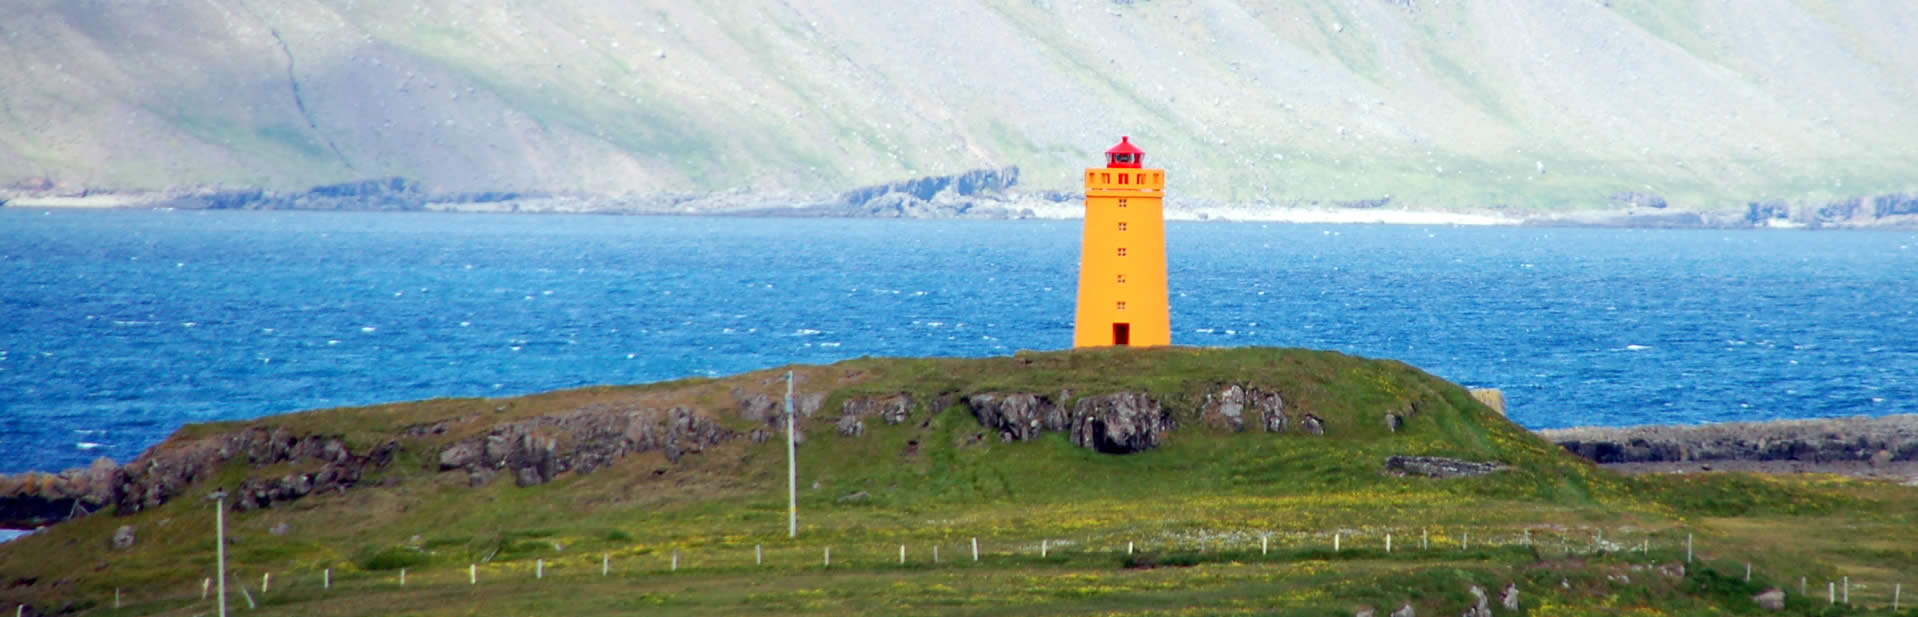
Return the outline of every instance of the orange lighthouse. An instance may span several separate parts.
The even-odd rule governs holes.
[[[1087,169],[1085,180],[1086,208],[1073,347],[1126,346],[1161,346],[1171,344],[1163,211],[1164,170],[1143,168],[1143,152],[1123,136],[1120,144],[1107,151],[1107,167]]]

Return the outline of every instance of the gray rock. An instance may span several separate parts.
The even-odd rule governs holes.
[[[1071,418],[1070,437],[1073,444],[1104,453],[1124,454],[1139,452],[1159,445],[1174,426],[1171,416],[1158,403],[1143,393],[1121,392],[1080,398],[1075,404]]]
[[[1504,463],[1469,461],[1441,457],[1419,456],[1391,456],[1386,459],[1385,466],[1387,470],[1395,473],[1417,475],[1434,478],[1449,478],[1479,476],[1509,469]]]
[[[1313,435],[1323,435],[1325,430],[1322,420],[1316,416],[1308,413],[1301,423],[1302,430],[1308,434]]]
[[[879,398],[857,398],[847,400],[842,406],[843,417],[861,418],[870,417],[878,417],[887,424],[894,425],[903,423],[909,419],[913,401],[909,395],[901,393]]]
[[[1249,394],[1250,403],[1253,408],[1257,409],[1263,426],[1267,432],[1277,433],[1285,430],[1288,419],[1284,411],[1284,400],[1277,391],[1260,389],[1254,389]]]
[[[1201,417],[1208,421],[1220,424],[1235,431],[1244,430],[1244,412],[1247,401],[1246,389],[1234,383],[1215,395],[1208,395],[1208,400],[1201,413]]]
[[[1511,582],[1505,587],[1500,595],[1500,604],[1505,610],[1512,611],[1516,611],[1520,609],[1519,596],[1519,591],[1515,582]]]
[[[1389,617],[1416,617],[1416,612],[1413,606],[1409,602],[1404,604],[1403,604],[1401,608],[1390,613]]]
[[[1786,597],[1786,593],[1779,589],[1775,588],[1771,588],[1753,596],[1752,599],[1761,609],[1768,611],[1780,611],[1784,609]]]
[[[116,529],[111,538],[110,543],[111,548],[118,550],[123,550],[131,548],[136,542],[135,528],[130,525],[122,525]]]
[[[439,462],[441,471],[463,468],[473,465],[475,461],[479,460],[483,451],[483,444],[471,442],[459,442],[448,447],[440,453]]]
[[[1489,607],[1489,599],[1487,594],[1484,589],[1477,585],[1472,585],[1468,591],[1474,598],[1474,602],[1473,606],[1468,608],[1462,613],[1462,617],[1491,617],[1492,613]]]
[[[269,534],[275,536],[286,536],[290,531],[290,525],[285,522],[280,522],[269,529]]]
[[[1375,617],[1376,611],[1372,606],[1364,606],[1355,611],[1354,617]]]
[[[1030,393],[980,393],[968,397],[964,400],[982,426],[998,431],[1003,441],[1023,441],[1037,438],[1045,429],[1060,430],[1064,426],[1048,426],[1059,413],[1058,407],[1049,399]]]
[[[838,497],[835,502],[843,504],[860,503],[865,502],[870,500],[870,494],[862,490]]]
[[[851,415],[844,415],[836,423],[836,427],[839,433],[844,436],[855,437],[863,435],[865,425],[863,419],[857,416]]]
[[[515,478],[516,484],[520,487],[528,487],[538,485],[543,483],[547,480],[541,476],[538,468],[531,466],[518,467],[515,471]]]
[[[1395,433],[1401,429],[1404,421],[1402,417],[1396,413],[1386,413],[1384,417],[1385,423],[1389,431]]]

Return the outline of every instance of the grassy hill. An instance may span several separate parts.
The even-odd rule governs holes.
[[[313,0],[153,3],[22,0],[0,10],[0,185],[44,177],[69,190],[223,183],[287,188],[372,177],[408,176],[436,190],[540,189],[598,191],[825,190],[984,167],[1020,166],[1027,189],[1073,189],[1076,173],[1121,134],[1132,134],[1156,163],[1174,170],[1181,198],[1279,204],[1392,198],[1393,205],[1554,210],[1616,205],[1655,194],[1680,207],[1719,206],[1760,199],[1815,199],[1914,190],[1912,140],[1918,136],[1918,59],[1904,44],[1918,29],[1918,6],[1903,2],[1626,0],[1551,2],[1441,2],[1425,0],[941,0],[896,6],[834,0],[791,2],[350,2]]]
[[[785,369],[640,386],[602,387],[506,399],[449,399],[283,415],[245,422],[189,426],[123,469],[135,484],[204,462],[161,503],[122,500],[118,515],[91,515],[0,546],[0,601],[105,615],[208,613],[199,587],[213,569],[211,490],[230,492],[228,524],[235,607],[243,584],[263,615],[720,614],[1248,614],[1349,615],[1363,606],[1449,615],[1473,604],[1472,586],[1488,591],[1494,607],[1507,584],[1519,589],[1521,610],[1493,614],[1728,614],[1754,610],[1750,596],[1768,585],[1789,588],[1791,610],[1810,615],[1825,608],[1796,593],[1800,575],[1815,586],[1850,575],[1854,605],[1882,608],[1894,582],[1912,579],[1918,488],[1824,477],[1786,478],[1732,474],[1628,478],[1593,467],[1496,415],[1459,388],[1404,364],[1300,349],[1168,349],[1034,353],[987,359],[868,359],[793,368],[804,443],[798,447],[800,536],[786,538],[785,455],[776,411]],[[324,473],[349,457],[326,447],[284,455],[332,439],[366,467],[349,482],[305,495],[271,493],[276,479]],[[1394,456],[1433,456],[1507,466],[1485,475],[1441,478],[1387,463]],[[1139,452],[1111,453],[1128,420],[1156,422],[1155,440],[1131,440]],[[122,525],[138,539],[127,549],[109,546]]]

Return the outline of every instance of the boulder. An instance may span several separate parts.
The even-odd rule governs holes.
[[[1244,430],[1244,412],[1247,401],[1246,389],[1236,384],[1228,386],[1216,394],[1208,394],[1207,399],[1201,410],[1201,417],[1208,422],[1235,431]]]
[[[1302,430],[1308,434],[1313,435],[1323,435],[1325,431],[1323,421],[1315,415],[1307,413],[1301,423]]]
[[[1408,601],[1400,608],[1390,613],[1389,617],[1416,617],[1416,612],[1413,606]]]
[[[1365,606],[1356,610],[1353,617],[1376,617],[1376,609],[1370,606]]]
[[[125,550],[131,548],[136,542],[135,528],[130,525],[123,525],[118,527],[111,537],[110,544],[111,548],[117,550]]]
[[[1474,598],[1474,604],[1462,613],[1462,617],[1491,617],[1492,615],[1489,605],[1489,599],[1485,590],[1477,585],[1472,585],[1468,591]]]
[[[1003,441],[1023,441],[1036,438],[1045,430],[1061,430],[1065,428],[1060,409],[1050,399],[1030,393],[980,393],[968,397],[964,400],[982,426],[998,431]]]
[[[839,433],[844,436],[855,437],[863,435],[865,425],[863,419],[854,415],[844,415],[836,423],[836,427]]]
[[[1780,589],[1774,588],[1770,588],[1760,593],[1752,596],[1752,600],[1763,610],[1770,611],[1781,611],[1785,608],[1786,593]]]
[[[1082,397],[1075,404],[1071,419],[1070,439],[1076,445],[1104,453],[1122,454],[1139,452],[1159,445],[1174,426],[1171,416],[1158,403],[1143,393],[1121,392],[1103,395]]]
[[[1520,609],[1519,598],[1519,591],[1515,582],[1511,582],[1505,587],[1500,595],[1500,604],[1505,610],[1512,611],[1516,611]]]
[[[1259,416],[1263,426],[1267,432],[1275,433],[1284,431],[1288,420],[1284,411],[1284,400],[1276,390],[1255,389],[1250,392],[1248,396],[1251,406],[1259,412]]]
[[[1385,468],[1390,472],[1402,475],[1410,474],[1434,478],[1447,478],[1479,476],[1509,469],[1508,465],[1497,462],[1468,461],[1441,457],[1421,456],[1391,456],[1386,459]]]
[[[894,425],[903,423],[909,419],[913,400],[909,395],[901,393],[879,398],[857,398],[847,400],[842,406],[842,417],[862,418],[875,417],[882,419],[885,423]]]

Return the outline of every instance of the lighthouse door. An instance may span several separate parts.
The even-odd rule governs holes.
[[[1112,325],[1113,335],[1113,345],[1118,346],[1129,346],[1129,340],[1130,328],[1129,323],[1115,323]]]

